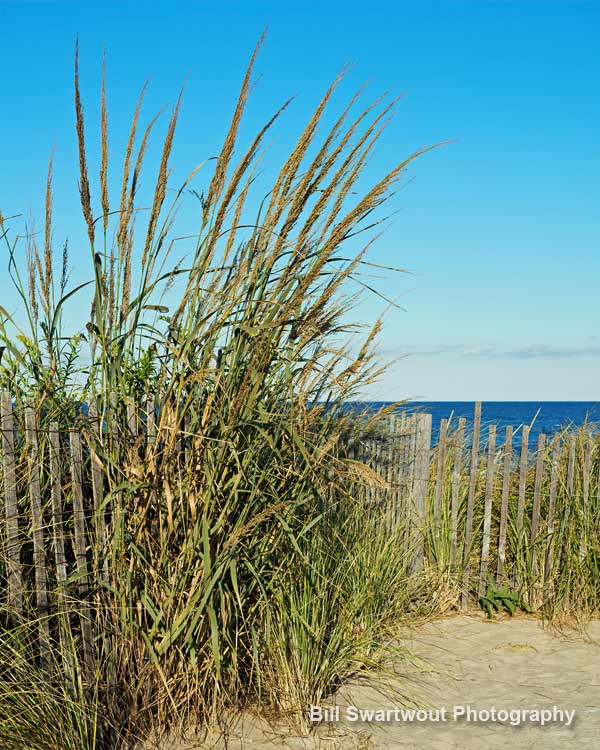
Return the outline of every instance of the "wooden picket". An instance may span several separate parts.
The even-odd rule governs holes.
[[[443,479],[444,465],[446,456],[448,419],[441,419],[440,426],[438,444],[437,473],[436,478],[435,499],[434,508],[435,530],[436,538],[439,537],[440,531],[441,511],[443,488]]]
[[[462,469],[463,444],[466,425],[466,418],[460,417],[458,427],[454,442],[454,459],[452,479],[451,522],[451,536],[450,567],[451,571],[455,573],[457,557],[458,533],[458,515],[460,499],[459,494]]]
[[[14,424],[12,406],[12,399],[10,393],[2,393],[0,399],[2,442],[5,509],[5,527],[7,574],[8,584],[7,601],[8,607],[18,615],[23,613],[23,577],[20,559],[21,551],[21,542],[19,528],[19,521],[14,444]]]
[[[42,500],[40,478],[39,451],[36,418],[35,412],[30,406],[25,409],[25,437],[28,455],[28,478],[33,540],[33,562],[35,574],[35,594],[40,626],[40,646],[42,659],[46,661],[50,643],[49,613],[46,570],[44,530],[45,526],[42,511]]]
[[[488,446],[488,450],[486,470],[486,483],[484,513],[483,526],[483,535],[481,555],[479,589],[479,596],[483,596],[486,588],[489,559],[491,528],[492,510],[493,488],[495,469],[496,426],[492,424],[489,428]]]
[[[517,533],[520,539],[523,528],[525,500],[528,462],[528,444],[530,427],[526,424],[522,430],[520,459],[519,468],[519,482],[518,499],[517,522]]]
[[[548,538],[545,557],[544,570],[544,578],[546,582],[551,574],[553,559],[555,508],[558,480],[558,467],[561,450],[559,439],[555,437],[552,442],[551,455],[551,477],[548,509],[547,528]]]
[[[87,686],[91,686],[93,682],[94,668],[94,654],[91,615],[89,603],[89,574],[86,549],[87,541],[83,487],[83,459],[80,433],[72,429],[69,434],[71,467],[74,531],[74,542],[78,588],[80,603],[79,607],[83,640],[83,658],[84,676]]]
[[[503,577],[506,557],[506,538],[510,487],[512,452],[512,445],[513,429],[511,425],[507,425],[505,435],[502,488],[501,509],[499,531],[497,567],[496,576],[496,584],[500,585]]]
[[[473,516],[479,466],[479,444],[481,420],[481,403],[477,402],[475,407],[471,455],[470,476],[465,535],[464,540],[463,563],[463,582],[462,605],[463,609],[467,607],[469,602],[469,589],[471,569],[470,557],[472,550],[471,550],[473,526]]]
[[[532,513],[530,535],[530,542],[533,546],[537,537],[540,518],[542,484],[544,471],[544,456],[546,437],[542,432],[538,439],[536,458],[536,466],[534,492]]]
[[[432,425],[432,418],[430,414],[420,414],[416,421],[413,493],[415,544],[414,560],[412,566],[413,571],[419,571],[423,568],[426,513],[425,503],[428,489]]]

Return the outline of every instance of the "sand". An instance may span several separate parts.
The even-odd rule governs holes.
[[[400,690],[408,685],[411,692],[420,694],[422,707],[438,710],[428,716],[444,718],[442,708],[446,708],[446,721],[409,721],[407,716],[391,716],[389,721],[350,721],[354,714],[348,707],[365,710],[393,709],[395,700],[380,693],[381,681],[370,684],[350,684],[341,690],[336,699],[340,720],[322,723],[311,738],[296,736],[284,730],[273,729],[250,717],[242,717],[226,741],[214,737],[210,742],[174,743],[178,750],[209,747],[233,750],[271,750],[278,748],[296,750],[441,750],[510,748],[527,750],[569,748],[588,749],[600,747],[600,620],[588,626],[588,637],[559,635],[532,618],[518,617],[490,622],[479,616],[451,616],[404,634],[403,643],[427,662],[429,671],[413,670],[411,674],[405,665],[400,666],[393,687]],[[454,706],[468,706],[475,710],[547,710],[576,711],[571,726],[566,726],[567,714],[553,713],[558,721],[541,726],[535,714],[516,727],[501,714],[498,721],[476,721],[454,720]]]

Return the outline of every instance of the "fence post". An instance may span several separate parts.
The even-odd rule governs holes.
[[[432,417],[431,414],[420,414],[416,420],[415,441],[415,451],[413,493],[415,544],[412,572],[417,572],[422,570],[424,562],[425,536],[426,512],[426,502],[430,463]]]

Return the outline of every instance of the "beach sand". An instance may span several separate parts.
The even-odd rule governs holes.
[[[478,615],[446,617],[403,634],[403,643],[428,664],[425,672],[401,665],[392,687],[421,695],[421,706],[447,710],[447,721],[412,721],[360,722],[350,721],[346,713],[348,705],[363,709],[393,709],[395,700],[378,689],[382,684],[376,680],[369,685],[356,683],[345,686],[336,697],[341,720],[321,724],[311,737],[303,737],[272,728],[252,717],[241,718],[226,741],[222,738],[164,745],[164,750],[184,750],[209,747],[232,750],[272,750],[277,747],[292,750],[473,750],[503,748],[535,750],[572,747],[583,750],[600,747],[600,621],[590,623],[585,639],[579,634],[559,634],[529,617],[507,618],[491,622]],[[515,727],[506,722],[453,720],[453,710],[456,705],[479,710],[553,709],[575,710],[575,717],[570,727],[559,722],[542,726],[530,720]]]

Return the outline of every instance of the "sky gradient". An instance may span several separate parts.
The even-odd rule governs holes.
[[[172,102],[185,78],[186,90],[174,151],[173,174],[179,175],[219,149],[248,56],[265,25],[269,34],[256,69],[260,77],[252,97],[244,132],[248,134],[291,94],[298,97],[278,128],[268,159],[276,161],[290,145],[329,82],[346,62],[355,67],[342,86],[338,103],[366,80],[373,96],[385,90],[406,91],[397,116],[380,143],[365,176],[370,182],[416,148],[448,139],[457,140],[417,160],[410,169],[412,179],[392,201],[398,215],[371,251],[371,261],[405,267],[412,273],[378,278],[375,285],[405,308],[389,313],[380,349],[385,358],[400,358],[367,397],[384,400],[418,397],[430,400],[600,400],[600,187],[600,95],[600,3],[551,1],[359,2],[299,3],[267,2],[212,4],[193,2],[33,2],[0,0],[2,83],[0,207],[5,215],[30,213],[42,221],[45,172],[50,151],[55,144],[55,241],[70,235],[74,265],[85,233],[78,206],[72,87],[73,44],[79,33],[82,85],[89,122],[96,118],[101,55],[106,48],[111,150],[122,153],[134,102],[145,79],[151,78],[146,114]],[[365,301],[360,314],[372,321],[382,310],[380,300]],[[3,303],[12,298],[8,280],[2,279]]]

